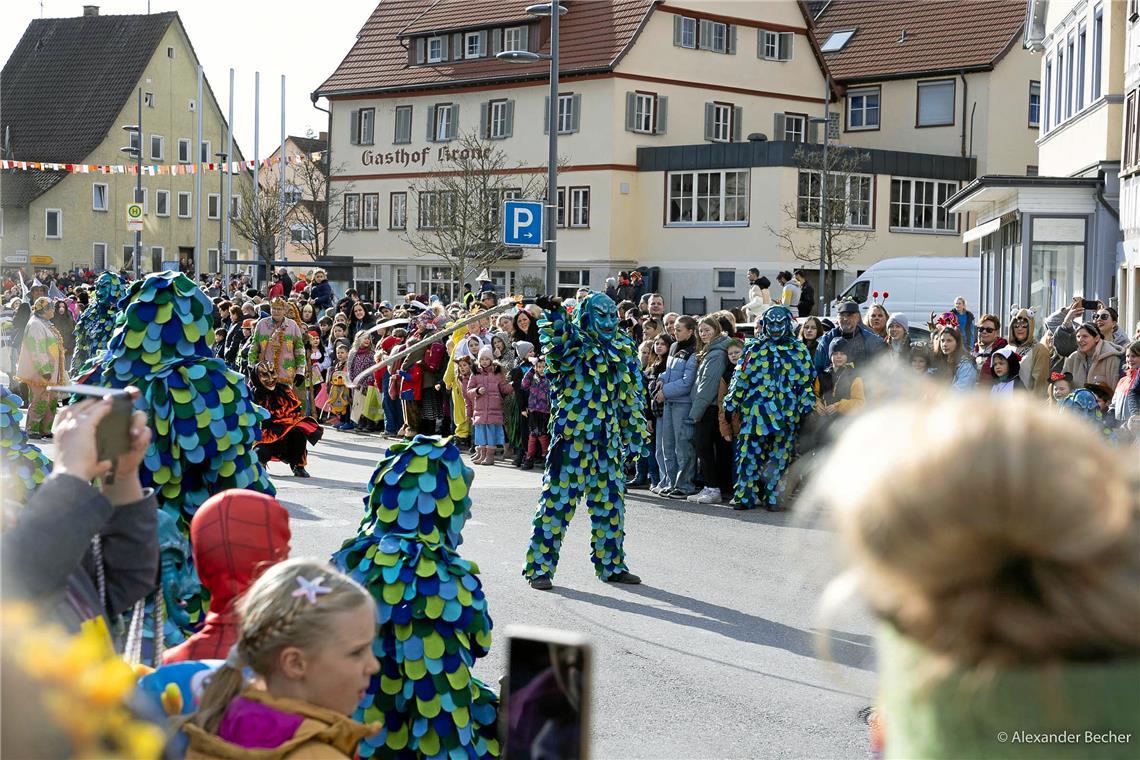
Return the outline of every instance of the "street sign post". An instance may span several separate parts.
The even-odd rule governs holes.
[[[543,232],[545,228],[543,222],[544,210],[542,201],[508,200],[504,202],[503,218],[504,222],[503,235],[503,244],[510,246],[539,248],[543,246]]]
[[[143,205],[140,203],[128,203],[126,207],[126,213],[127,227],[128,231],[142,231],[143,227]]]

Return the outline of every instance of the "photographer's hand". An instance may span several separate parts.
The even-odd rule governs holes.
[[[146,414],[141,411],[133,411],[130,427],[130,448],[119,457],[115,469],[114,483],[103,485],[102,492],[114,507],[138,502],[144,497],[139,474],[139,469],[151,441],[152,433],[147,424]]]
[[[112,403],[110,399],[90,399],[63,408],[56,417],[52,429],[56,442],[56,458],[53,468],[53,473],[71,475],[87,482],[108,473],[113,465],[110,461],[97,461],[96,431],[99,423],[111,411]]]

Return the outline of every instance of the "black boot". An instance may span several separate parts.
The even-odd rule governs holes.
[[[309,478],[310,476],[303,466],[299,465],[292,465],[291,469],[294,476],[300,478]]]
[[[548,590],[552,589],[552,580],[547,576],[538,576],[530,580],[529,584],[533,589],[540,590]]]
[[[603,580],[608,583],[615,583],[632,585],[636,585],[641,583],[640,577],[627,571],[622,571]]]
[[[516,450],[515,455],[513,461],[513,466],[519,469],[522,465],[524,460],[524,450],[520,448]]]
[[[534,460],[530,457],[525,458],[520,467],[520,469],[524,470],[529,471],[534,469]]]

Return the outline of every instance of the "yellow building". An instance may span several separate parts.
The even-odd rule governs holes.
[[[818,243],[819,182],[798,163],[797,152],[823,136],[812,120],[843,109],[841,82],[827,90],[824,61],[807,4],[789,1],[761,3],[631,0],[600,0],[586,3],[569,2],[560,23],[558,130],[558,283],[567,294],[583,284],[599,289],[618,271],[644,265],[672,309],[689,297],[709,308],[736,304],[746,290],[745,271],[754,265],[774,280],[776,271],[804,266],[814,284],[818,263],[793,257],[789,245],[808,252]],[[417,254],[406,240],[413,231],[433,224],[433,196],[416,192],[425,178],[439,172],[464,134],[474,133],[505,153],[518,186],[546,169],[548,64],[517,65],[494,57],[505,49],[549,53],[549,22],[526,15],[523,6],[487,0],[414,0],[379,4],[339,68],[312,95],[329,97],[331,164],[344,167],[332,180],[353,185],[339,210],[347,222],[331,253],[355,258],[383,299],[408,291],[454,294],[461,285],[444,262]],[[906,255],[964,255],[960,222],[937,206],[977,174],[977,160],[952,140],[892,115],[873,138],[855,129],[832,135],[831,146],[855,146],[866,160],[862,169],[844,182],[846,224],[871,240],[833,273],[843,280],[882,258]],[[497,286],[514,291],[544,280],[544,256],[533,248],[490,267]],[[976,148],[1032,140],[1026,125],[992,138],[1001,125],[976,120]],[[1017,66],[988,61],[987,78],[1006,67],[1028,97]],[[995,88],[972,73],[970,104]]]
[[[142,164],[161,168],[142,176],[144,215],[141,264],[143,273],[178,266],[184,271],[194,270],[196,224],[201,224],[199,267],[206,272],[219,272],[219,222],[225,212],[218,172],[201,174],[201,194],[195,195],[195,175],[162,172],[203,162],[221,162],[214,154],[227,150],[225,118],[207,82],[203,87],[203,103],[197,103],[197,58],[177,13],[101,17],[96,6],[86,6],[81,17],[34,20],[4,66],[0,88],[0,157],[9,160],[104,166],[133,164],[134,160],[120,149],[138,139],[120,128],[138,123],[138,103],[142,99]],[[68,271],[79,268],[132,268],[135,237],[126,226],[126,205],[134,200],[136,176],[128,173],[4,170],[0,175],[0,254],[5,269]],[[240,182],[249,182],[245,174],[234,174],[231,205],[240,203]],[[248,251],[249,244],[231,233],[231,252]],[[203,142],[194,148],[200,106]],[[244,161],[235,145],[233,161]]]

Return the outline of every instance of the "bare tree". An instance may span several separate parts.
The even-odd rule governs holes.
[[[825,165],[822,145],[806,145],[799,148],[792,158],[799,171],[796,200],[783,206],[784,223],[779,229],[766,224],[767,229],[795,259],[818,266],[821,259],[821,247],[818,235],[805,234],[804,227],[817,231],[823,225],[823,253],[825,271],[831,273],[852,261],[875,237],[871,216],[873,208],[873,183],[868,171],[870,155],[851,148],[829,145]],[[819,283],[820,296],[829,301],[835,295],[826,291],[828,283]],[[827,200],[822,202],[822,183],[826,176]]]
[[[231,227],[242,237],[246,238],[253,244],[259,258],[269,269],[275,261],[282,235],[287,229],[287,225],[282,224],[280,209],[280,174],[261,178],[260,186],[256,187],[252,181],[241,183],[241,202],[238,215],[231,216]]]
[[[493,142],[481,138],[477,132],[472,132],[441,148],[443,156],[438,171],[409,185],[409,194],[414,200],[418,216],[409,220],[401,237],[414,251],[416,256],[439,260],[449,266],[452,281],[461,284],[480,271],[505,259],[521,258],[522,250],[504,245],[501,239],[501,211],[504,198],[543,198],[546,191],[546,175],[520,172],[521,164],[510,164],[507,154]]]
[[[313,259],[327,255],[343,228],[344,214],[329,215],[330,208],[341,208],[344,194],[352,191],[352,183],[339,182],[334,184],[330,182],[326,151],[316,160],[305,154],[299,164],[295,165],[291,180],[298,198],[287,214],[292,242]],[[332,173],[341,173],[345,167],[341,164],[333,168]],[[310,130],[308,137],[313,136]]]

